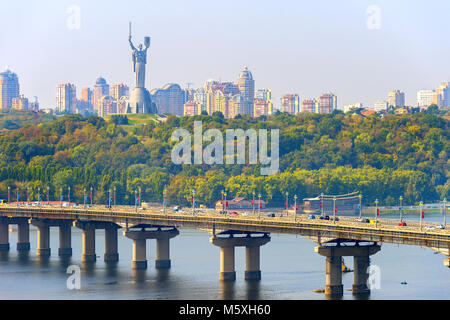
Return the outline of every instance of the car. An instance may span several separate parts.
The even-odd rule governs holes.
[[[244,216],[248,216],[248,213],[246,212],[244,212],[240,215]]]
[[[339,221],[339,218],[337,217],[330,217],[330,221]]]
[[[315,219],[315,216],[311,214],[307,216],[307,219]]]
[[[267,214],[267,217],[275,217],[275,214],[273,213],[269,213],[271,214]]]
[[[234,211],[230,214],[233,215],[240,215],[236,212]]]
[[[402,221],[403,222],[399,222],[398,225],[399,226],[407,226],[406,222]]]
[[[174,206],[172,210],[175,212],[176,212],[180,211],[181,207],[179,206],[175,206],[175,208]]]
[[[425,226],[424,229],[428,230],[433,229],[433,226]]]
[[[435,226],[436,229],[445,229],[445,226],[442,224]]]
[[[370,224],[376,225],[380,225],[380,222],[376,220],[370,220]]]
[[[326,216],[320,216],[320,219],[323,220],[330,220],[330,218],[327,214]]]

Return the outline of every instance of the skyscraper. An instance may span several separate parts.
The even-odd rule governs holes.
[[[252,73],[245,66],[239,77],[238,82],[238,86],[240,94],[244,97],[246,106],[243,113],[253,116],[254,103],[255,91],[255,82],[253,78]]]
[[[444,82],[437,88],[433,97],[433,104],[435,104],[440,108],[446,108],[450,107],[450,82]]]
[[[327,93],[321,95],[318,100],[318,113],[324,113],[328,114],[333,112],[333,111],[337,109],[337,97],[335,94],[331,93]]]
[[[168,114],[180,116],[183,116],[184,112],[185,94],[181,87],[177,84],[167,84],[161,89],[153,89],[151,92],[151,101],[157,105],[158,114]]]
[[[300,112],[318,113],[318,103],[316,99],[306,99],[301,102],[301,105]]]
[[[6,110],[12,107],[12,99],[19,97],[19,85],[18,78],[16,74],[7,69],[5,72],[0,73],[0,109]]]
[[[290,114],[294,115],[299,112],[300,112],[300,102],[299,95],[297,94],[285,94],[281,99],[281,112],[286,112]]]
[[[257,117],[262,114],[257,115],[255,114],[256,110],[256,103],[259,102],[264,101],[266,105],[267,106],[263,107],[267,109],[265,114],[270,116],[273,112],[273,105],[272,98],[271,89],[259,89],[256,91],[255,98],[254,117]],[[263,106],[260,102],[258,109],[259,109]]]
[[[56,107],[59,112],[70,114],[75,113],[77,105],[76,92],[76,88],[74,84],[67,83],[65,84],[58,84],[56,92]]]
[[[433,104],[433,96],[435,93],[435,91],[433,90],[421,90],[417,92],[417,106],[421,108],[426,108]]]
[[[116,85],[111,85],[109,91],[109,95],[118,101],[121,97],[125,96],[128,97],[129,95],[129,88],[127,85],[123,84],[114,84]]]
[[[398,90],[393,90],[395,91],[389,92],[388,97],[388,102],[389,106],[396,107],[401,107],[405,106],[405,93]]]
[[[235,94],[237,95],[229,96],[227,100],[228,106],[228,114],[224,116],[228,118],[234,118],[238,115],[245,115],[243,114],[252,115],[253,113],[254,112],[248,113],[247,109],[249,105],[247,99],[241,94]]]
[[[254,115],[252,115],[256,118],[263,115],[268,115],[272,113],[272,110],[270,105],[269,107],[269,102],[264,100],[256,99],[255,98],[254,107]]]
[[[99,112],[99,107],[101,102],[101,98],[104,96],[108,96],[109,94],[109,86],[104,78],[100,77],[96,80],[96,83],[93,90],[93,104],[94,112]]]

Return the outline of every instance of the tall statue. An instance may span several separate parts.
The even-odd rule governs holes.
[[[131,91],[128,103],[127,109],[127,113],[157,113],[156,105],[152,104],[150,94],[145,87],[145,71],[147,60],[147,51],[150,46],[150,37],[145,37],[144,39],[145,49],[142,44],[139,44],[137,48],[134,45],[132,41],[131,30],[131,22],[130,24],[129,43],[131,47],[132,51],[133,70],[135,74],[135,88]]]
[[[133,67],[133,71],[135,74],[135,87],[145,88],[145,69],[147,61],[147,51],[150,46],[150,37],[144,37],[145,49],[142,44],[139,44],[137,48],[133,45],[131,31],[131,22],[130,25],[129,43],[133,51],[132,53]]]

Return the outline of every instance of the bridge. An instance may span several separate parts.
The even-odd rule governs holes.
[[[93,207],[66,207],[11,205],[1,205],[0,210],[0,251],[10,250],[8,225],[14,224],[18,226],[17,251],[30,251],[29,224],[37,226],[37,256],[46,257],[51,255],[49,227],[59,227],[59,256],[71,256],[71,226],[82,229],[82,262],[87,263],[96,262],[95,239],[95,229],[105,229],[105,262],[118,261],[118,229],[124,229],[123,234],[133,242],[132,247],[133,252],[132,269],[147,269],[146,246],[148,239],[156,239],[156,268],[171,268],[170,239],[179,235],[179,228],[193,228],[203,230],[211,234],[210,242],[220,248],[220,265],[219,280],[232,281],[236,279],[235,264],[235,247],[246,247],[246,257],[245,280],[261,280],[260,259],[261,247],[271,241],[271,234],[291,234],[300,235],[316,242],[315,252],[325,257],[326,269],[325,295],[343,295],[342,274],[342,257],[349,256],[354,257],[354,279],[352,289],[354,294],[369,294],[367,269],[370,265],[370,256],[381,250],[380,242],[423,246],[428,247],[445,255],[444,265],[450,267],[450,231],[445,229],[425,228],[418,222],[408,222],[408,226],[398,226],[394,220],[380,219],[380,224],[370,224],[356,221],[355,218],[341,217],[339,221],[308,219],[302,215],[289,215],[271,217],[255,214],[247,216],[218,214],[213,211],[206,212],[173,213],[159,207],[142,210],[132,207],[119,206],[111,208]]]

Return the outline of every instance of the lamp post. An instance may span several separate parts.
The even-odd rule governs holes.
[[[167,205],[166,194],[167,192],[166,187],[165,187],[163,191],[163,213],[166,214],[166,203]]]
[[[91,199],[90,200],[91,204],[91,208],[93,204],[93,189],[92,185],[90,189],[90,193]]]
[[[379,213],[378,204],[379,202],[377,198],[375,201],[376,206],[375,217],[375,228],[377,227],[378,223],[378,217]]]
[[[297,210],[297,195],[294,195],[294,202],[295,200],[294,207],[294,222],[296,222]]]
[[[47,203],[49,206],[49,192],[50,188],[51,187],[47,186]]]
[[[423,207],[423,203],[422,200],[419,204],[420,210],[420,230],[422,230],[422,220],[424,217]]]
[[[261,200],[261,194],[258,194],[259,202],[258,211],[259,209],[258,215],[259,220],[261,217],[261,205],[262,207]]]
[[[40,187],[38,187],[38,204],[41,205],[41,200],[40,191]]]
[[[286,204],[285,202],[286,213],[288,216],[288,199],[289,193],[287,192],[285,193],[286,197]]]
[[[19,205],[19,188],[16,188],[16,193],[17,205]]]
[[[359,219],[363,218],[362,217],[362,196],[363,195],[359,194]]]
[[[109,188],[108,199],[108,207],[111,208],[111,201],[112,203],[111,198],[111,188]]]
[[[62,207],[63,196],[62,193],[62,186],[60,189],[60,207]]]
[[[114,193],[113,197],[114,203],[114,207],[116,207],[116,186],[114,186]]]
[[[226,196],[227,198],[227,194],[225,191],[224,195],[224,199],[225,203],[224,202],[225,206],[225,215],[227,215],[228,206],[227,203]]]
[[[8,186],[8,204],[10,204],[10,186]]]
[[[444,226],[446,229],[446,206],[447,200],[445,197],[443,201],[444,206],[443,210],[444,220]]]
[[[333,223],[337,222],[336,221],[336,210],[337,212],[336,207],[335,201],[336,203],[336,197],[333,197],[333,211],[334,209],[333,214]]]
[[[83,197],[84,203],[84,207],[86,207],[86,188],[84,188],[83,191]]]
[[[68,195],[69,207],[70,205],[70,191],[71,189],[69,185],[68,190]]]
[[[138,191],[134,190],[135,196],[135,210],[137,213],[137,203],[138,205],[137,196],[137,192]]]
[[[222,208],[222,212],[220,213],[224,214],[225,213],[225,209],[224,196],[224,192],[222,189],[221,194],[221,198]]]
[[[139,209],[141,206],[141,187],[138,187],[139,194],[138,199]]]
[[[192,203],[193,215],[195,215],[195,190],[193,187],[192,192]]]
[[[320,202],[321,210],[321,214],[323,218],[324,215],[324,208],[323,199],[324,195],[325,194],[321,193],[321,204]]]
[[[255,212],[255,192],[253,189],[252,196],[253,194],[252,209],[252,213],[254,216]]]
[[[27,191],[26,195],[27,203],[29,203],[29,188],[28,185],[26,191],[27,189],[26,193]]]
[[[402,210],[403,212],[402,206],[403,196],[401,196],[399,197],[400,205],[399,209],[400,217],[400,222],[402,222]]]

